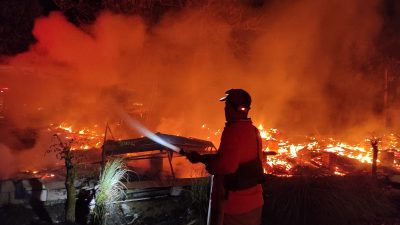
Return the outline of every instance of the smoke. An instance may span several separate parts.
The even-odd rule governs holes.
[[[0,177],[5,178],[7,178],[13,175],[13,171],[15,171],[16,167],[15,169],[16,162],[14,154],[12,153],[10,149],[3,145],[0,145],[0,149],[2,157],[2,162],[0,165]]]
[[[11,178],[17,174],[17,172],[26,171],[32,171],[53,166],[58,162],[57,158],[51,154],[47,154],[46,151],[51,143],[51,137],[49,133],[45,132],[41,132],[36,138],[37,138],[35,146],[20,146],[21,142],[16,142],[11,144],[2,137],[2,143],[0,143],[1,162],[0,165],[0,178],[3,179]],[[30,138],[29,136],[24,138]]]
[[[381,82],[368,67],[369,61],[375,54],[374,43],[382,25],[381,16],[378,10],[379,2],[371,0],[343,1],[303,1],[277,1],[256,8],[234,3],[230,4],[216,1],[209,5],[191,6],[164,14],[160,22],[151,26],[146,25],[140,17],[113,14],[109,12],[101,13],[94,24],[77,27],[69,23],[61,13],[55,12],[36,20],[33,31],[38,43],[31,46],[29,51],[8,59],[7,66],[2,68],[0,81],[11,88],[8,94],[8,115],[16,127],[33,127],[42,129],[52,123],[68,121],[72,124],[98,124],[102,127],[108,121],[119,121],[109,108],[108,99],[118,102],[152,129],[161,132],[206,138],[201,126],[205,124],[213,130],[223,127],[223,106],[218,100],[229,88],[244,88],[252,95],[253,103],[250,115],[256,123],[263,123],[265,127],[273,127],[292,133],[302,134],[313,133],[344,135],[348,133],[362,135],[382,125],[378,119],[381,112],[375,106],[380,102]]]
[[[272,121],[272,125],[281,126],[299,131],[319,129],[324,132],[330,131],[342,132],[349,127],[357,126],[361,122],[370,119],[373,113],[375,97],[380,89],[376,81],[371,79],[367,74],[361,74],[361,67],[366,64],[374,51],[373,41],[377,34],[381,25],[376,2],[370,1],[333,2],[325,1],[303,1],[295,3],[284,3],[276,6],[265,20],[272,21],[266,25],[265,31],[255,43],[255,55],[257,59],[251,68],[256,68],[256,73],[264,75],[262,81],[253,82],[259,90],[254,93],[260,93],[260,98],[267,100],[260,107],[269,112],[269,116]],[[265,83],[269,84],[265,89],[261,91]]]

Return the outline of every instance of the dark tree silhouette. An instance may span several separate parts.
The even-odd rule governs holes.
[[[72,142],[74,144],[74,139],[63,141],[61,139],[56,133],[54,136],[57,139],[58,143],[51,145],[48,152],[52,152],[56,153],[57,158],[65,161],[66,172],[65,185],[67,192],[66,210],[65,217],[66,222],[75,222],[75,217],[76,195],[76,191],[74,183],[76,176],[76,169],[73,161],[74,155],[71,149]]]

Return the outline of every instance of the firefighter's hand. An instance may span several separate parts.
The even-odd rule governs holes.
[[[213,174],[214,175],[215,174],[214,171],[210,165],[211,164],[204,164],[206,165],[206,169],[209,174]]]
[[[202,156],[197,152],[193,151],[193,152],[186,153],[186,156],[188,160],[192,163],[197,163],[202,161]]]

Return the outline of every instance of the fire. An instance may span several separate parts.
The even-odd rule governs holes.
[[[20,174],[21,178],[25,178],[27,175],[30,178],[37,178],[42,180],[54,178],[57,176],[55,174],[50,172],[45,169],[40,169],[42,170],[24,170],[20,171]]]
[[[324,170],[328,174],[343,176],[350,173],[347,165],[342,165],[348,163],[366,168],[370,168],[370,164],[372,164],[372,154],[371,139],[366,139],[357,144],[350,144],[340,140],[337,140],[331,137],[327,139],[305,136],[301,139],[306,140],[300,143],[292,140],[286,137],[277,129],[265,129],[263,125],[259,124],[258,128],[262,139],[262,147],[265,154],[264,167],[264,172],[282,176],[291,176],[296,173],[295,171],[304,166]],[[51,124],[49,130],[58,134],[62,134],[66,139],[80,140],[73,143],[71,149],[77,150],[100,149],[104,139],[104,135],[99,129],[99,125],[88,126],[84,127],[75,126],[67,122],[63,122],[58,125]],[[395,156],[391,165],[393,169],[400,170],[400,149],[398,135],[390,134],[379,142],[381,150],[389,149],[394,152]],[[210,140],[217,140],[221,134],[221,130],[212,130],[206,123],[202,123],[200,128],[205,131],[205,136]],[[347,162],[338,162],[343,160]],[[380,160],[376,160],[380,164]]]
[[[80,150],[99,149],[103,142],[104,134],[99,131],[99,125],[96,124],[90,127],[75,127],[69,123],[63,122],[58,125],[50,124],[48,131],[59,134],[70,140],[74,140],[71,147],[71,150]]]
[[[69,126],[65,124],[67,123],[62,123],[57,127],[70,133],[72,133],[73,132],[72,127],[73,126]]]
[[[281,135],[277,129],[273,129],[265,130],[261,123],[258,127],[261,136],[263,140],[263,151],[266,152],[273,151],[277,153],[275,156],[266,156],[266,163],[267,167],[265,170],[271,173],[279,171],[287,174],[291,174],[293,168],[297,165],[303,165],[304,163],[320,167],[331,167],[330,162],[323,162],[322,156],[331,154],[337,158],[338,157],[346,158],[356,160],[361,164],[367,165],[372,164],[372,149],[369,139],[365,139],[363,144],[357,144],[353,145],[338,141],[333,138],[319,141],[314,137],[307,143],[292,143],[288,140],[281,139]],[[387,149],[388,147],[394,151],[399,152],[399,147],[397,139],[393,139],[397,135],[389,134],[389,142],[381,141],[381,150]],[[332,174],[340,176],[346,175],[347,173],[340,165],[340,163],[336,163],[330,170]],[[393,168],[399,170],[398,160],[393,160]],[[378,158],[377,163],[381,162]],[[284,171],[280,171],[284,168]]]
[[[352,164],[366,168],[367,172],[372,162],[372,148],[370,143],[370,139],[366,139],[357,144],[351,144],[332,138],[320,139],[304,136],[303,139],[307,141],[300,143],[296,143],[288,138],[283,137],[282,133],[277,129],[265,129],[263,125],[259,123],[258,127],[263,143],[263,151],[266,155],[264,165],[264,172],[280,176],[292,176],[296,167],[306,165],[318,169],[327,170],[330,175],[344,176],[352,172],[343,163],[337,161],[350,160]],[[400,170],[399,160],[400,154],[400,147],[397,134],[390,134],[380,142],[380,150],[391,149],[391,151],[395,151],[397,155],[393,161],[392,169]],[[211,130],[204,123],[202,129]],[[220,131],[214,133],[216,139],[220,135]],[[276,155],[268,154],[275,151]],[[382,163],[378,158],[377,163]]]
[[[346,174],[342,172],[339,171],[339,167],[335,167],[335,169],[334,174],[338,176],[345,176]]]
[[[270,139],[272,138],[267,131],[265,131],[262,124],[261,123],[258,127],[258,128],[260,132],[261,138],[266,139]]]

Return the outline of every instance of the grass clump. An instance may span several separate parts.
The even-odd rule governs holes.
[[[372,179],[368,177],[357,176],[339,177],[334,176],[330,177],[304,177],[276,178],[271,180],[265,184],[265,213],[264,218],[269,224],[273,225],[277,224],[282,225],[340,225],[355,224],[359,225],[372,224],[379,219],[394,216],[396,212],[395,208],[380,185]]]
[[[115,210],[115,202],[121,199],[125,194],[124,189],[126,189],[125,185],[121,182],[125,177],[128,171],[123,163],[122,159],[113,159],[115,160],[108,161],[100,177],[98,188],[96,192],[95,202],[95,206],[93,214],[94,216],[94,220],[98,223],[104,225],[106,224],[107,215],[111,213]]]
[[[210,175],[209,177],[205,177],[194,179],[191,185],[190,196],[191,196],[192,204],[191,204],[194,211],[197,222],[196,224],[201,225],[205,225],[207,222],[207,217],[209,204],[210,186],[210,182],[212,178]]]

